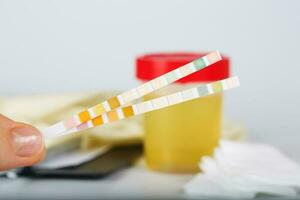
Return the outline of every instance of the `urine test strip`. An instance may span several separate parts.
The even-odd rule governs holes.
[[[83,111],[72,116],[67,119],[57,123],[47,128],[43,131],[45,134],[52,133],[61,133],[78,126],[103,114],[119,107],[127,104],[134,100],[139,98],[161,88],[171,84],[172,83],[191,74],[203,69],[221,60],[221,56],[219,52],[215,50],[215,52],[210,53],[203,57],[195,60],[189,63],[167,73],[149,81],[139,86],[107,100]]]
[[[210,95],[214,94],[239,86],[239,81],[237,77],[233,77],[222,80],[214,82],[189,89],[168,95],[157,98],[147,101],[123,107],[118,108],[105,113],[83,123],[78,126],[68,130],[68,131],[61,133],[57,133],[53,132],[45,135],[47,137],[53,137],[65,135],[75,132],[98,126],[134,116],[164,108],[199,98]]]

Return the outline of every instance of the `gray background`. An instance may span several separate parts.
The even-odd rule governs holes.
[[[127,89],[137,85],[134,76],[134,60],[136,56],[147,52],[164,51],[199,51],[219,50],[232,57],[233,74],[241,76],[241,88],[226,93],[226,114],[234,119],[244,123],[249,132],[250,138],[272,143],[300,161],[300,155],[298,147],[299,137],[299,102],[300,92],[297,88],[300,84],[299,76],[300,14],[300,1],[264,1],[260,0],[242,1],[234,0],[220,1],[213,0],[205,1],[176,1],[172,0],[160,1],[143,1],[139,0],[123,1],[110,0],[104,1],[32,1],[6,1],[0,0],[0,95],[11,94],[23,94],[74,91],[113,89]]]

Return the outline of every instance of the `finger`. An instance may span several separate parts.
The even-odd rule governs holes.
[[[0,115],[0,130],[4,129],[2,128],[7,128],[13,125],[14,123],[14,121],[8,118],[1,114]]]
[[[17,167],[33,165],[43,159],[45,154],[44,145],[43,139],[41,133],[35,128],[29,125],[21,123],[15,122],[7,118],[0,114],[0,170],[6,170],[11,169]]]

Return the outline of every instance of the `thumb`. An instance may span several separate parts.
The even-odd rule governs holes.
[[[7,118],[0,114],[0,171],[4,170],[8,170],[17,167],[33,165],[43,159],[45,154],[43,139],[41,133],[35,128],[29,125],[13,121]]]

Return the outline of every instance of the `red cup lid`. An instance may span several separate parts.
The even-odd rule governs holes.
[[[143,81],[148,81],[166,73],[175,69],[207,54],[208,53],[156,53],[154,54],[148,54],[140,56],[136,60],[136,77]],[[229,58],[222,55],[222,60],[204,69],[194,73],[188,76],[175,82],[180,83],[205,82],[209,82],[224,79],[229,77]]]

